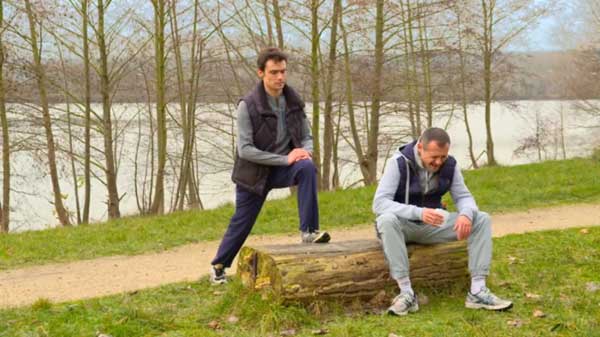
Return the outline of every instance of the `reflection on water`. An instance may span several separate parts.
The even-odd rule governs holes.
[[[503,165],[513,165],[538,161],[539,155],[544,159],[562,159],[561,110],[565,121],[562,125],[566,158],[588,155],[598,141],[591,129],[581,128],[590,125],[592,118],[574,110],[569,101],[519,101],[512,104],[494,103],[492,121],[496,160]],[[230,179],[232,149],[232,108],[222,105],[199,108],[198,133],[198,151],[200,159],[198,163],[201,199],[206,208],[212,208],[234,200],[234,186]],[[16,231],[47,228],[56,225],[56,220],[53,214],[52,195],[45,157],[40,151],[13,153],[12,166],[14,191],[12,195],[13,207],[11,230]],[[121,202],[121,214],[138,214],[134,182],[151,176],[151,169],[144,164],[150,159],[147,151],[151,146],[151,135],[144,106],[131,104],[115,106],[116,126],[119,130],[119,193],[123,196]],[[411,140],[406,134],[409,127],[407,120],[390,105],[381,120],[380,173],[388,156],[400,145]],[[467,169],[471,166],[467,148],[468,142],[461,111],[456,107],[452,113],[445,111],[436,115],[435,126],[444,127],[450,118],[448,129],[452,139],[451,154],[455,156],[463,168]],[[485,163],[485,139],[484,106],[472,104],[469,108],[469,118],[473,139],[473,148],[476,156],[480,156],[480,164]],[[340,137],[340,175],[343,186],[351,186],[361,179],[352,150],[343,137]],[[169,161],[166,181],[168,202],[176,181],[177,156],[182,147],[176,126],[172,125],[169,131]],[[68,155],[62,154],[59,159],[63,176],[61,184],[67,208],[74,213],[75,199]],[[91,217],[95,221],[103,221],[106,217],[105,188],[98,179],[93,179]],[[517,155],[514,151],[526,143],[537,138],[542,140],[543,148],[527,148]],[[68,143],[62,126],[55,124],[58,142],[62,149],[66,149]],[[102,166],[102,140],[97,135],[93,142],[98,149],[92,157]],[[41,126],[30,126],[25,119],[13,124],[16,129],[29,129]],[[270,199],[288,195],[288,189],[271,191]],[[149,183],[145,190],[138,184],[138,195],[150,195]],[[342,117],[341,130],[349,137],[347,120]],[[83,153],[81,144],[76,143],[75,152]],[[103,180],[104,173],[96,167],[95,172]],[[44,143],[38,140],[38,149]],[[84,191],[80,186],[80,199]],[[306,111],[312,111],[309,104]]]

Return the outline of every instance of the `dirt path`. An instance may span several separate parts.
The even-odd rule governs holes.
[[[176,282],[197,280],[208,273],[210,262],[215,253],[219,242],[205,242],[184,246],[160,253],[153,253],[135,256],[115,256],[67,263],[53,264],[0,272],[0,308],[28,305],[40,298],[48,299],[53,302],[61,302],[96,297],[148,288]],[[538,230],[600,225],[600,204],[579,204],[548,208],[534,209],[524,212],[493,215],[493,234],[497,236]],[[374,237],[372,225],[358,225],[351,228],[330,231],[334,240],[338,241]],[[299,235],[277,235],[275,236],[251,236],[248,243],[256,245],[294,243],[299,240]]]

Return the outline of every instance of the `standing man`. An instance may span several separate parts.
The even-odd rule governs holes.
[[[298,185],[297,195],[301,236],[301,241],[305,243],[327,243],[330,239],[328,232],[319,232],[319,214],[318,210],[316,169],[311,159],[312,147],[312,138],[304,110],[304,102],[290,86],[286,85],[287,55],[277,48],[267,48],[258,54],[257,65],[257,74],[261,80],[249,94],[240,100],[238,107],[238,129],[237,152],[231,179],[236,183],[236,209],[214,259],[211,264],[211,283],[216,284],[227,283],[225,269],[229,268],[250,232],[261,209],[268,193],[272,189]]]
[[[381,240],[392,278],[396,279],[401,293],[395,297],[388,312],[395,315],[405,315],[418,310],[418,302],[411,286],[406,242],[431,244],[468,239],[469,269],[471,276],[471,286],[466,298],[465,307],[473,309],[503,310],[512,307],[512,302],[495,296],[486,286],[486,278],[489,273],[492,252],[491,219],[487,213],[479,211],[473,197],[464,182],[463,177],[455,159],[448,155],[450,144],[450,138],[444,130],[439,128],[430,128],[424,131],[420,139],[400,148],[388,162],[384,174],[379,183],[373,202],[373,211],[377,214],[376,227],[378,236]],[[449,191],[459,212],[449,214],[442,209],[441,198]]]

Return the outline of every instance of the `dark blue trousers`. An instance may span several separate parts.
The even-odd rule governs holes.
[[[235,212],[225,233],[215,257],[211,265],[221,264],[226,268],[230,267],[235,257],[249,235],[269,191],[274,188],[283,188],[298,185],[297,198],[300,223],[300,231],[311,232],[319,229],[319,218],[317,192],[316,168],[311,160],[302,160],[288,166],[275,166],[271,168],[264,194],[258,195],[236,185],[236,205]]]

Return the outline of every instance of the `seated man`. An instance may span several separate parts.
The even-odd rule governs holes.
[[[492,251],[491,220],[488,214],[478,210],[475,200],[466,186],[463,177],[455,159],[448,155],[450,144],[450,138],[444,130],[439,128],[431,128],[424,131],[420,139],[400,148],[388,162],[384,174],[379,183],[373,202],[373,211],[377,215],[376,226],[378,236],[381,240],[392,278],[396,280],[400,288],[400,294],[394,299],[388,313],[396,315],[404,315],[418,310],[418,302],[411,286],[406,242],[433,244],[468,239],[469,269],[471,276],[471,286],[466,298],[465,307],[473,309],[503,310],[512,307],[512,302],[495,296],[486,286],[486,277],[489,273]],[[459,212],[449,214],[442,209],[441,198],[449,191]]]

